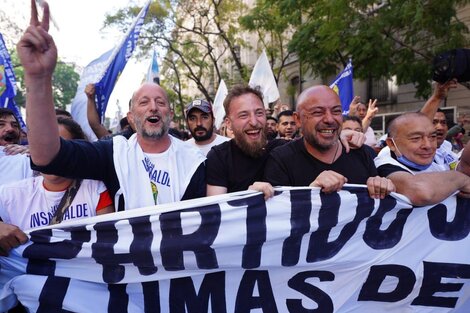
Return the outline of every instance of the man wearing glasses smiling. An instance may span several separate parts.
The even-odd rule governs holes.
[[[421,113],[409,112],[394,119],[389,126],[389,136],[386,141],[388,147],[382,149],[375,161],[379,175],[389,178],[395,184],[397,192],[407,196],[413,205],[422,206],[438,203],[458,191],[460,196],[470,197],[470,177],[459,172],[448,170],[441,165],[434,162],[437,146],[437,133],[433,124],[425,114]]]

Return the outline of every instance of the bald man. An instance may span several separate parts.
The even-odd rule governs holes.
[[[346,130],[342,133],[342,125],[343,121],[341,104],[338,96],[329,86],[315,86],[307,89],[297,98],[298,105],[294,117],[298,127],[302,128],[303,138],[289,143],[273,150],[267,162],[265,170],[265,180],[275,186],[279,185],[288,186],[308,186],[321,187],[323,192],[328,193],[340,190],[345,183],[367,184],[370,196],[374,198],[383,198],[394,190],[394,185],[390,180],[378,176],[373,160],[368,152],[362,147],[350,150],[348,144],[344,145],[340,139],[340,135],[352,144],[358,146],[355,142],[354,131]]]
[[[397,192],[403,194],[409,198],[412,204],[420,206],[438,203],[458,191],[461,197],[470,197],[470,177],[459,172],[450,170],[441,164],[434,162],[438,138],[435,127],[429,118],[424,113],[409,112],[395,118],[389,126],[389,135],[386,141],[387,147],[381,150],[375,161],[379,174],[392,180],[396,187]]]
[[[30,25],[17,45],[18,56],[24,68],[25,85],[28,90],[26,97],[28,115],[27,119],[30,132],[29,140],[31,157],[35,169],[44,173],[76,178],[101,180],[105,183],[118,209],[130,209],[205,196],[205,178],[204,157],[200,151],[170,136],[168,132],[172,114],[167,94],[159,85],[152,83],[145,83],[138,88],[132,98],[129,120],[136,128],[136,133],[127,140],[121,136],[116,136],[111,140],[92,143],[72,140],[63,140],[59,136],[53,101],[52,86],[52,76],[57,60],[57,49],[53,39],[48,32],[49,26],[49,7],[45,2],[43,18],[39,20],[35,1],[32,1]]]

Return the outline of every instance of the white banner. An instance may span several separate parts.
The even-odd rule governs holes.
[[[272,199],[265,202],[261,194],[244,192],[134,210],[65,223],[30,232],[31,241],[12,252],[9,258],[0,257],[0,281],[5,283],[0,298],[0,310],[8,309],[18,299],[33,312],[189,312],[194,313],[267,312],[470,312],[470,200],[452,197],[437,205],[413,208],[399,198],[388,197],[380,201],[369,198],[366,187],[350,185],[339,193],[325,194],[310,188],[280,188]]]

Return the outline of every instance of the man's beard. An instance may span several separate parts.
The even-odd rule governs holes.
[[[304,133],[303,136],[306,142],[312,146],[314,148],[322,152],[326,152],[327,151],[334,146],[337,143],[338,135],[336,140],[332,140],[330,144],[330,142],[326,144],[327,143],[322,143],[318,141],[315,137],[313,133]]]
[[[164,135],[168,133],[170,122],[171,122],[169,116],[163,116],[161,117],[162,125],[160,128],[153,130],[149,131],[143,127],[143,121],[138,119],[135,121],[137,132],[138,133],[139,133],[139,129],[142,136],[143,138],[152,139],[159,139],[163,137]]]
[[[265,153],[265,148],[267,140],[266,139],[266,133],[262,129],[260,140],[254,141],[248,141],[245,136],[244,131],[239,131],[234,129],[234,139],[238,147],[246,154],[253,158],[257,158]]]
[[[277,132],[268,130],[266,133],[266,136],[268,140],[271,140],[276,138],[278,134]]]
[[[19,133],[13,132],[9,132],[0,138],[0,142],[5,142],[8,144],[18,144],[20,141],[20,137]]]
[[[202,127],[196,127],[191,133],[193,137],[196,142],[203,141],[207,140],[211,138],[213,134],[213,128],[211,128],[208,130]],[[201,136],[196,135],[197,130],[198,131],[204,131],[207,132],[203,135]]]

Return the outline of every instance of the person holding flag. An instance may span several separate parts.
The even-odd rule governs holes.
[[[81,141],[60,139],[54,109],[52,89],[52,76],[57,60],[57,48],[52,37],[48,32],[50,11],[48,4],[44,1],[43,18],[39,20],[35,1],[31,0],[31,23],[17,45],[18,56],[24,68],[25,84],[29,91],[26,96],[27,100],[30,151],[34,169],[44,173],[75,178],[103,180],[119,210],[136,208],[205,196],[205,171],[204,162],[205,158],[199,150],[169,136],[168,132],[172,114],[167,94],[160,86],[154,83],[144,83],[133,93],[129,118],[136,127],[136,133],[128,140],[121,136],[117,136],[110,140],[97,141],[92,143]]]

